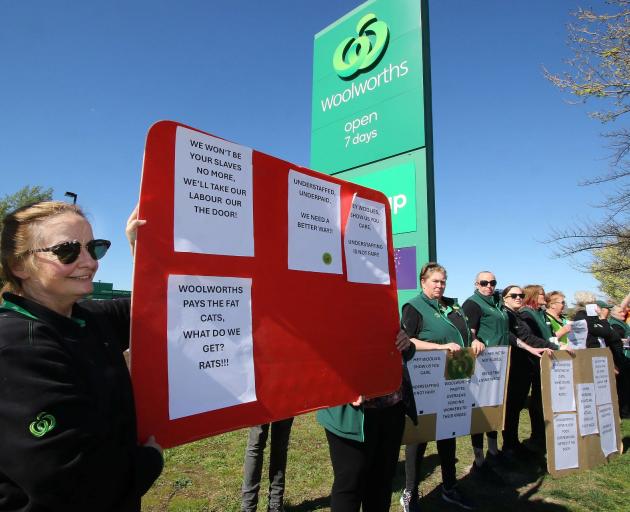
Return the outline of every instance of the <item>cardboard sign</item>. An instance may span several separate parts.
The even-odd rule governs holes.
[[[543,406],[546,427],[547,463],[549,473],[555,476],[560,476],[573,472],[593,468],[620,454],[622,449],[622,443],[612,354],[608,348],[580,350],[575,352],[575,356],[563,351],[555,351],[552,359],[545,355],[541,361],[541,379]]]
[[[472,349],[465,349],[456,353],[456,357],[447,357],[447,350],[417,351],[413,359],[407,363],[412,385],[418,418],[417,426],[407,417],[402,443],[410,444],[455,437],[485,432],[502,430],[505,412],[504,407],[509,370],[509,355],[510,347],[489,347],[475,358]]]
[[[147,139],[141,188],[139,218],[148,220],[138,231],[132,303],[132,346],[131,369],[137,408],[140,441],[153,434],[162,446],[169,447],[238,428],[274,421],[321,408],[350,402],[360,395],[377,396],[392,392],[401,384],[401,358],[393,343],[399,328],[389,200],[381,193],[306,169],[174,122],[162,121],[151,127]]]

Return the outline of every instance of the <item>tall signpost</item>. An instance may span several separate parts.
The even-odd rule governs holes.
[[[435,259],[435,231],[428,11],[428,2],[424,0],[369,0],[315,35],[313,79],[311,150],[310,168],[383,192],[391,203],[399,301],[401,305],[418,292],[418,268],[426,262]]]

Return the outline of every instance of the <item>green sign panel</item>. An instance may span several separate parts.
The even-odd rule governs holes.
[[[430,83],[428,39],[427,0],[371,0],[361,5],[316,35],[314,50],[311,149],[310,168],[383,192],[390,202],[399,304],[403,304],[418,293],[417,272],[424,263],[435,259],[435,234]]]
[[[419,0],[374,0],[364,4],[315,36],[312,112],[311,167],[321,172],[331,174],[425,146],[421,13]]]
[[[413,160],[404,163],[383,169],[354,176],[344,175],[344,179],[366,187],[378,190],[386,195],[390,203],[392,215],[392,228],[394,234],[416,231],[417,224],[416,213],[416,170]]]

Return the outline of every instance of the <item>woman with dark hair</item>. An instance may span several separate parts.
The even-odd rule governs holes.
[[[544,418],[542,412],[542,401],[540,383],[540,357],[545,351],[551,356],[551,351],[559,349],[558,345],[534,333],[525,319],[532,317],[522,315],[523,304],[527,296],[523,290],[516,285],[508,285],[502,292],[503,301],[510,321],[510,330],[516,341],[516,346],[528,351],[512,350],[506,407],[506,416],[503,434],[503,450],[505,455],[520,457],[530,454],[518,440],[518,427],[520,416],[520,412],[523,407],[531,386],[531,394],[529,408],[532,434],[528,446],[537,451],[544,451],[545,444],[544,427]],[[538,287],[535,294],[530,292],[530,296],[540,297],[539,293],[543,287]],[[568,347],[564,345],[563,349],[571,351]],[[529,346],[535,350],[528,350]]]
[[[77,302],[92,292],[99,259],[105,255],[110,245],[108,240],[94,239],[91,226],[79,208],[64,202],[39,202],[19,209],[4,217],[0,244],[0,276],[6,283],[0,307],[0,433],[0,511],[61,512],[140,512],[140,498],[160,474],[162,467],[161,449],[152,437],[143,445],[137,445],[135,408],[130,379],[123,355],[129,344],[130,305],[128,300]],[[139,223],[132,213],[127,226],[131,244]]]

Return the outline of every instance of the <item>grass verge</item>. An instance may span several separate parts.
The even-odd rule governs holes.
[[[517,512],[612,511],[628,510],[630,501],[630,419],[621,423],[624,452],[610,463],[591,470],[556,479],[546,473],[543,460],[502,472],[502,476],[510,485],[500,488],[481,483],[467,474],[473,458],[469,437],[458,438],[457,455],[457,470],[461,488],[474,498],[480,510]],[[142,510],[146,512],[235,512],[240,511],[240,492],[243,458],[248,431],[239,430],[165,451],[165,468],[163,474],[143,500]],[[326,439],[322,428],[316,423],[314,413],[297,417],[293,427],[288,461],[285,505],[287,512],[329,511],[329,495],[332,482],[332,475]],[[444,512],[457,509],[442,502],[438,491],[441,480],[439,462],[434,443],[430,443],[425,456],[421,489],[424,496],[421,503],[423,510]],[[398,501],[404,485],[404,450],[401,449],[390,511],[401,511]],[[266,510],[266,487],[267,461],[264,463],[259,510]],[[521,423],[521,439],[528,437],[529,420],[524,410]]]

